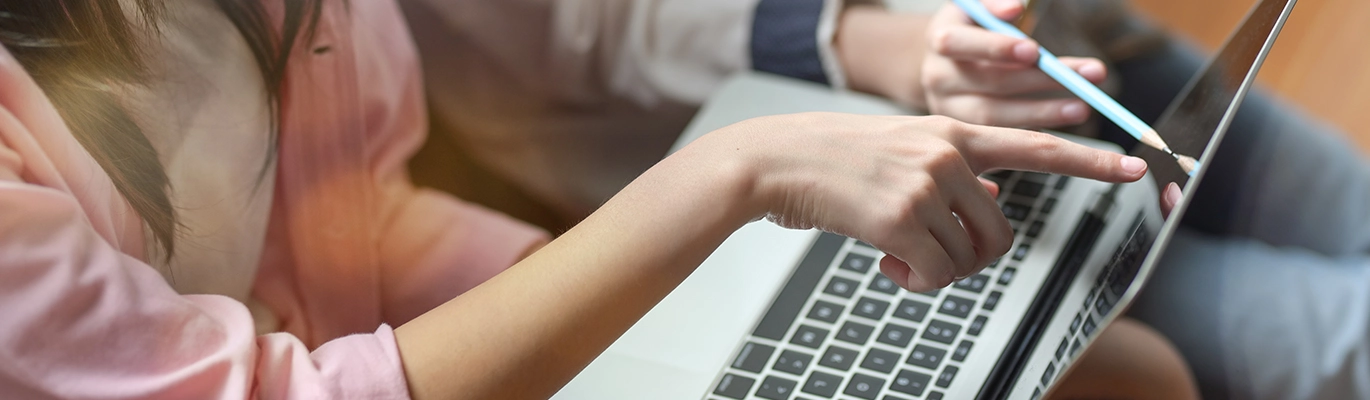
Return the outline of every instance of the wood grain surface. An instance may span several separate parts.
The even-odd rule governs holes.
[[[1259,75],[1260,82],[1310,113],[1335,125],[1353,139],[1365,153],[1370,153],[1370,0],[1299,0],[1292,15]],[[1191,38],[1200,45],[1210,50],[1218,47],[1253,4],[1254,0],[1131,0],[1134,6],[1164,26]]]

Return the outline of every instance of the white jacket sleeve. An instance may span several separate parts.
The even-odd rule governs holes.
[[[568,101],[587,101],[603,95],[624,96],[647,106],[663,100],[696,105],[704,100],[727,75],[750,68],[840,86],[845,80],[830,48],[838,14],[845,3],[859,2],[852,0],[401,0],[424,54],[475,47],[466,57],[498,56],[513,80],[544,85],[544,89]]]
[[[857,0],[399,0],[420,48],[436,134],[448,136],[483,168],[569,220],[581,218],[664,155],[697,107],[731,75],[750,68],[842,87],[843,79],[830,45],[840,8]],[[490,180],[477,171],[457,181]]]

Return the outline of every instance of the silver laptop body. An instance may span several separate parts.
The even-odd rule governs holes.
[[[1048,393],[1101,331],[1128,307],[1156,262],[1181,218],[1162,219],[1158,206],[1159,188],[1170,181],[1180,183],[1186,194],[1172,215],[1182,215],[1206,168],[1188,178],[1159,153],[1140,148],[1131,153],[1148,159],[1153,173],[1137,183],[1119,185],[1033,173],[1001,172],[986,176],[1001,183],[1000,203],[1018,234],[1012,251],[980,274],[933,293],[911,293],[895,287],[878,272],[879,251],[851,239],[815,231],[788,230],[763,221],[749,224],[729,238],[700,268],[555,396],[559,399],[812,399],[824,398],[896,399],[1034,399]],[[1291,0],[1262,0],[1205,69],[1201,69],[1156,126],[1176,150],[1210,159],[1295,2]],[[731,80],[706,104],[677,143],[677,148],[708,132],[751,117],[811,111],[893,115],[908,113],[880,100],[777,77],[748,72]],[[1122,152],[1115,144],[1069,137],[1090,146]]]

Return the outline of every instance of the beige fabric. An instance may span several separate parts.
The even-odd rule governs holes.
[[[755,0],[400,0],[421,49],[434,116],[477,161],[570,219],[586,214],[663,156],[699,104],[730,74],[750,68],[749,44]],[[842,0],[827,0],[818,35],[819,43],[830,43]],[[829,75],[839,87],[844,77],[828,45],[819,48]]]

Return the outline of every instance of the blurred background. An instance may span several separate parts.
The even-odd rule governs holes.
[[[1299,0],[1288,22],[1259,75],[1261,84],[1300,105],[1308,112],[1336,125],[1351,136],[1363,152],[1370,153],[1370,95],[1370,24],[1370,0]],[[1217,48],[1254,2],[1250,0],[1130,0],[1134,6],[1168,29],[1183,34],[1208,51]]]

